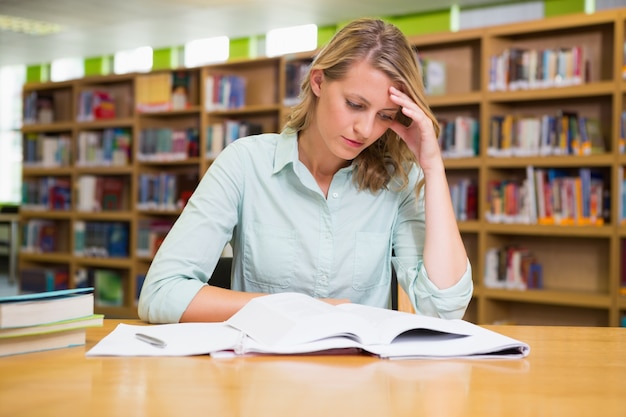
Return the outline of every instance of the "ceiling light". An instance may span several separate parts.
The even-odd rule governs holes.
[[[11,16],[0,14],[0,31],[9,31],[37,36],[54,34],[59,32],[63,29],[61,25],[47,22]]]

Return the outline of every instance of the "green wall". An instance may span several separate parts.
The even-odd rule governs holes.
[[[551,17],[568,14],[580,13],[585,11],[585,0],[544,0],[544,5],[545,17]]]

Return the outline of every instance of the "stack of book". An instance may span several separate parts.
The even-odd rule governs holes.
[[[79,288],[4,297],[0,297],[0,357],[4,356],[84,345],[86,341],[86,328],[90,327],[103,326],[103,315],[94,315],[94,297],[93,288]]]

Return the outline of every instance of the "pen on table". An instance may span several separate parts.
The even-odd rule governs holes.
[[[155,337],[151,336],[141,333],[136,333],[135,336],[137,339],[156,347],[161,348],[162,348],[166,347],[166,343],[162,340]]]

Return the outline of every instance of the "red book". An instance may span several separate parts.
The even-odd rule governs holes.
[[[102,198],[101,202],[103,211],[118,211],[123,209],[123,200],[124,182],[122,178],[116,177],[104,177],[102,181]]]

